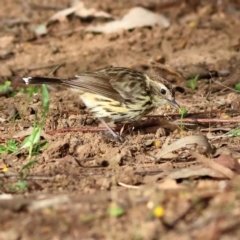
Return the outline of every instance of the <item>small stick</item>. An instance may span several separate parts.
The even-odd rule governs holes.
[[[240,119],[200,119],[202,118],[198,119],[185,118],[181,120],[184,123],[202,123],[206,124],[211,123],[240,123]],[[177,123],[180,123],[180,120],[176,120],[173,122]]]

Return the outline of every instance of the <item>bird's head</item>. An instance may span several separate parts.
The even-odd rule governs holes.
[[[157,75],[152,75],[149,82],[152,93],[153,103],[154,103],[156,107],[167,104],[169,104],[174,107],[176,108],[180,108],[180,107],[175,100],[175,90],[174,86],[169,83],[168,81]]]

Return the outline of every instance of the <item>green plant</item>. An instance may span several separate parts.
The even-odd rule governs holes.
[[[25,181],[19,180],[16,184],[19,190],[24,190],[28,188],[28,183]]]
[[[237,83],[235,86],[235,90],[237,90],[237,92],[240,92],[240,83]]]
[[[15,184],[9,185],[9,191],[14,192],[21,192],[25,190],[27,190],[28,186],[28,183],[27,182],[22,180],[18,180]]]
[[[239,137],[240,135],[240,128],[235,128],[237,129],[233,129],[229,132],[229,136],[235,137]]]
[[[186,85],[187,87],[193,89],[191,90],[195,90],[197,86],[197,83],[199,76],[198,74],[195,78],[188,81],[187,81]]]
[[[6,91],[5,94],[5,95],[9,97],[13,97],[15,95],[15,91],[14,93],[11,87],[11,81],[5,81],[4,85],[0,85],[0,92],[2,92]]]
[[[10,154],[11,153],[17,152],[19,150],[18,145],[18,143],[16,141],[12,140],[7,140],[6,142],[6,146],[2,145],[0,145],[0,154],[6,153]]]
[[[26,91],[28,94],[28,100],[35,94],[40,93],[41,92],[40,88],[35,87],[37,86],[32,86],[27,88],[26,87]]]
[[[49,96],[48,91],[45,85],[43,83],[42,87],[43,103],[43,110],[44,108],[43,114],[38,123],[37,120],[37,111],[35,117],[34,126],[32,134],[25,138],[22,144],[22,145],[21,149],[28,148],[29,148],[29,157],[30,159],[33,155],[34,151],[34,147],[37,146],[38,143],[40,139],[41,133],[42,128],[48,113],[49,109]]]
[[[188,112],[186,108],[184,107],[182,107],[182,109],[181,107],[179,111],[181,115],[180,120],[180,127],[182,133],[183,131],[183,119],[187,113]]]
[[[111,203],[108,209],[108,211],[107,211],[109,216],[113,217],[117,217],[121,216],[124,212],[124,210],[119,206],[115,203]]]
[[[20,175],[22,179],[25,179],[28,174],[29,174],[31,167],[32,167],[38,162],[36,161],[29,161],[28,163],[23,166],[20,172]]]
[[[0,91],[3,91],[8,89],[11,85],[11,81],[5,81],[4,85],[0,85]]]

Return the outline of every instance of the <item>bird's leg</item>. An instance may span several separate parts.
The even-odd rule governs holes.
[[[122,142],[122,140],[120,136],[112,130],[110,126],[101,118],[98,118],[101,122],[107,129],[112,135],[114,138],[120,142]]]
[[[135,127],[128,124],[124,124],[121,129],[119,134],[121,137],[123,133],[130,132],[131,135],[135,129]]]
[[[123,132],[125,129],[126,124],[124,124],[121,129],[119,135],[120,137],[123,133]]]

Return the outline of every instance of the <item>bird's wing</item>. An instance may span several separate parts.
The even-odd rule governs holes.
[[[148,93],[148,88],[145,79],[145,75],[137,71],[131,69],[114,67],[110,67],[99,70],[95,72],[88,72],[78,75],[73,79],[61,81],[66,85],[76,88],[82,89],[83,91],[87,91],[108,97],[113,99],[117,101],[123,102],[127,99],[132,100],[144,95],[146,96]]]
[[[70,87],[74,88],[78,88],[84,91],[86,91],[104,96],[113,99],[117,101],[124,102],[124,98],[120,95],[118,91],[114,89],[110,82],[111,79],[110,79],[102,74],[98,73],[85,73],[77,75],[73,78],[68,80],[63,80],[62,83]]]
[[[106,68],[98,71],[102,73],[102,74],[106,74],[110,79],[109,81],[112,87],[126,100],[126,99],[131,100],[136,99],[136,101],[139,97],[148,95],[149,91],[149,88],[147,79],[146,75],[142,73],[132,69],[116,67],[109,67],[111,68]]]

